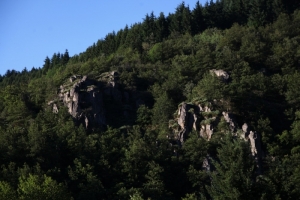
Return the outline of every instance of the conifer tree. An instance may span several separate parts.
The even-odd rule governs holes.
[[[68,50],[66,49],[64,54],[63,55],[62,64],[65,65],[68,63],[69,59],[70,59]]]
[[[44,61],[43,70],[45,74],[51,67],[51,62],[48,56],[47,56]]]
[[[216,169],[215,171],[211,173],[211,186],[207,187],[209,193],[212,199],[256,199],[254,195],[254,162],[251,155],[249,144],[241,140],[236,140],[231,137],[233,136],[226,136],[221,143],[221,147],[217,151],[217,157],[218,161],[214,161],[213,163]]]
[[[169,15],[171,19],[171,31],[177,33],[182,33],[183,29],[182,18],[183,20],[183,11],[185,8],[185,4],[183,1],[176,9],[175,13],[170,15]]]
[[[199,2],[198,0],[196,4],[196,5],[193,11],[192,12],[192,34],[194,35],[199,33],[204,30],[205,30],[206,27],[205,26],[203,17],[202,10],[203,9],[200,3]]]
[[[163,39],[167,38],[167,37],[169,34],[168,23],[163,12],[161,12],[159,16],[155,22],[156,24],[156,32],[155,37],[156,35],[156,40],[157,42],[161,42]]]

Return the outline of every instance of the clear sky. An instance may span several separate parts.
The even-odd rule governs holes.
[[[146,14],[153,12],[157,17],[161,11],[166,15],[173,13],[182,0],[0,0],[0,74],[3,75],[8,69],[13,70],[21,71],[26,67],[29,71],[33,67],[37,68],[42,66],[47,55],[50,59],[53,54],[59,52],[63,54],[67,48],[70,56],[84,51],[95,42],[99,39],[104,38],[106,34],[124,28],[126,24],[130,25],[136,22],[142,22]],[[184,0],[186,5],[193,9],[198,0]],[[207,0],[198,1],[203,5]]]

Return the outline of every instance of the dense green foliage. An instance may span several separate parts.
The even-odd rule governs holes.
[[[46,57],[44,67],[20,72],[9,70],[0,79],[0,199],[181,199],[298,199],[300,194],[300,56],[300,3],[296,0],[285,1],[281,0],[221,0],[216,2],[212,1],[202,6],[197,2],[193,11],[183,3],[178,6],[175,12],[166,16],[162,13],[157,17],[152,13],[145,16],[144,21],[125,28],[115,33],[110,33],[82,53],[69,58],[67,49],[64,54],[56,53],[50,58]],[[120,84],[122,89],[135,92],[146,97],[147,101],[141,106],[125,121],[119,120],[117,111],[112,112],[111,120],[106,130],[86,130],[82,125],[76,126],[66,109],[62,109],[55,115],[46,104],[57,96],[57,88],[73,74],[83,74],[92,77],[111,70],[117,70],[120,74]],[[182,146],[171,139],[172,132],[168,127],[168,122],[182,101],[189,102],[196,98],[204,98],[208,101],[222,100],[221,109],[230,111],[236,118],[239,126],[246,122],[255,130],[261,134],[264,153],[262,174],[256,174],[256,163],[252,160],[248,143],[217,130],[211,141],[206,141],[193,131]],[[226,84],[209,74],[209,69],[223,69],[230,73],[230,79]],[[208,159],[211,163],[211,171],[203,169],[203,159]],[[111,109],[120,109],[112,102],[106,106]]]

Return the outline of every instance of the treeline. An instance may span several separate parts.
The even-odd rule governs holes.
[[[70,58],[68,51],[67,49],[64,54],[59,53],[54,53],[51,59],[47,56],[44,61],[44,64],[42,68],[37,68],[33,67],[31,68],[33,69],[29,70],[25,67],[21,72],[14,70],[7,70],[5,74],[2,77],[0,74],[0,85],[4,86],[14,84],[25,84],[29,82],[31,80],[36,78],[40,78],[44,75],[46,75],[49,70],[55,70],[58,68],[67,64]]]
[[[209,28],[213,28],[224,29],[229,28],[235,23],[256,27],[263,26],[276,20],[280,13],[292,14],[295,9],[299,8],[300,4],[297,0],[277,0],[273,1],[269,0],[220,0],[214,1],[212,0],[203,6],[197,1],[193,10],[183,2],[176,8],[175,12],[166,16],[161,12],[159,16],[155,16],[153,12],[145,16],[142,23],[137,23],[130,26],[132,27],[125,26],[125,28],[115,32],[109,33],[102,39],[99,40],[91,46],[87,48],[85,52],[73,56],[71,60],[75,63],[84,62],[97,57],[114,53],[121,48],[130,48],[142,54],[148,51],[150,47],[154,44],[170,38],[175,38],[183,34],[195,35],[200,33]],[[56,66],[67,64],[70,58],[67,49],[64,54],[54,53],[51,59],[47,56],[44,61],[43,70],[40,74],[45,74],[50,69]],[[8,70],[4,77],[0,77],[0,82],[5,77],[17,76],[18,72]],[[33,67],[31,71],[35,74],[37,69]],[[142,57],[143,61],[147,62],[146,57]],[[26,67],[24,70],[27,71]]]
[[[124,47],[122,48],[130,47],[142,54],[148,47],[169,37],[176,37],[183,34],[189,34],[193,35],[198,34],[208,28],[214,28],[223,29],[230,28],[235,23],[242,25],[246,24],[250,26],[257,27],[265,25],[272,22],[278,17],[280,13],[292,14],[295,9],[299,7],[299,2],[295,0],[289,1],[278,0],[274,1],[270,0],[220,0],[214,1],[212,0],[203,6],[198,1],[193,10],[183,2],[177,7],[175,12],[166,16],[161,12],[159,16],[155,16],[153,12],[145,16],[142,23],[133,24],[130,28],[126,25],[124,29],[119,30],[117,33],[113,32],[108,34],[102,39],[85,50],[87,51],[73,58],[79,61],[85,61],[103,55],[108,55],[114,52],[119,48]]]
[[[88,48],[86,52],[71,58],[65,54],[54,54],[52,58],[46,58],[43,68],[20,72],[10,71],[0,80],[0,199],[104,199],[288,199],[295,199],[299,197],[300,159],[299,155],[300,125],[300,75],[299,71],[300,49],[300,14],[298,1],[254,1],[223,1],[211,2],[202,7],[198,2],[192,11],[183,3],[179,5],[175,12],[166,17],[161,15],[157,19],[153,14],[147,15],[143,23],[134,25],[123,35],[126,28]],[[58,114],[54,114],[47,104],[56,97],[58,89],[71,75],[78,74],[87,75],[91,78],[112,70],[119,71],[120,90],[130,91],[148,100],[127,121],[134,122],[121,124],[111,121],[106,130],[87,130],[81,126],[76,126],[67,110],[60,107]],[[256,164],[252,158],[248,143],[224,132],[226,125],[216,127],[212,138],[209,142],[199,136],[199,133],[192,132],[183,145],[172,139],[175,135],[168,126],[181,101],[192,102],[198,98],[205,99],[207,103],[222,100],[216,109],[229,111],[236,119],[238,128],[246,121],[251,129],[257,131],[261,137],[263,154],[261,174],[257,174]],[[230,73],[230,78],[226,84],[209,73],[209,69],[222,69]],[[110,99],[104,99],[110,106],[120,109],[111,113],[111,119],[119,119],[126,107]],[[199,21],[195,19],[197,4],[205,27],[197,32],[193,32]],[[254,12],[254,5],[269,5],[258,7],[269,11]],[[217,25],[216,19],[228,21],[227,26]],[[205,18],[209,7],[215,15]],[[185,26],[187,18],[191,21],[190,25],[179,29],[175,27]],[[210,163],[210,169],[202,165],[205,160]],[[266,17],[264,21],[254,21],[262,16]],[[118,33],[122,39],[116,44]],[[157,27],[166,27],[158,31]],[[160,18],[166,19],[159,22]]]

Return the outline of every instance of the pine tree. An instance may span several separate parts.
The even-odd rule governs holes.
[[[185,6],[182,12],[182,22],[181,22],[183,30],[183,33],[186,33],[191,34],[192,28],[192,20],[191,22],[192,18],[191,13],[189,6],[186,7]]]
[[[211,173],[211,186],[207,187],[209,193],[212,199],[257,199],[254,195],[254,161],[252,160],[249,145],[243,141],[233,139],[232,136],[226,136],[223,140],[219,149],[217,149],[217,157],[218,161],[212,161],[216,169],[215,171]]]
[[[247,21],[249,2],[248,0],[223,0],[223,10],[225,15],[228,19],[228,26],[232,26],[230,25],[236,22],[240,24],[244,24],[248,22]]]
[[[156,20],[153,12],[151,12],[150,17],[148,14],[146,15],[144,20],[142,24],[143,30],[143,37],[144,41],[145,41],[150,44],[155,43],[155,27],[155,20]]]
[[[202,8],[203,9],[200,3],[199,2],[198,0],[196,4],[196,5],[193,11],[192,12],[192,34],[194,35],[199,33],[204,30],[205,30],[206,26],[205,28],[204,20],[202,12]]]
[[[161,174],[162,174],[164,170],[163,169],[161,166],[153,161],[151,162],[149,162],[148,165],[149,170],[145,177],[147,181],[143,184],[145,192],[146,193],[148,197],[153,197],[150,199],[164,199],[163,196],[164,196],[166,192],[165,193],[164,185]]]
[[[48,56],[47,56],[44,61],[43,70],[44,74],[45,73],[51,68],[51,62]]]
[[[37,176],[39,175],[33,175],[29,174],[28,178],[23,176],[19,178],[19,183],[18,192],[20,199],[26,199],[37,200],[41,199],[50,200],[50,199],[65,200],[70,199],[70,195],[67,193],[66,189],[63,184],[59,184],[54,180],[52,178],[45,175],[42,177]]]
[[[182,17],[183,11],[185,8],[185,3],[183,2],[176,8],[176,12],[173,14],[169,15],[169,16],[171,20],[171,31],[174,33],[183,33],[183,28],[182,23],[183,15]]]
[[[273,21],[273,10],[272,6],[273,4],[271,0],[251,0],[249,6],[250,7],[249,11],[248,24],[257,28],[257,27],[262,26]]]
[[[63,55],[62,64],[65,65],[68,63],[69,59],[70,59],[68,50],[66,49],[64,54]]]
[[[156,39],[157,42],[161,42],[163,39],[167,38],[167,37],[169,34],[168,23],[163,12],[161,12],[159,16],[155,22],[156,24],[156,29],[155,27],[156,35],[155,33]]]
[[[223,6],[222,2],[218,0],[215,2],[212,0],[208,3],[207,1],[203,10],[204,21],[207,27],[212,28],[216,27],[219,28],[229,28],[227,27],[226,18],[223,12]]]

